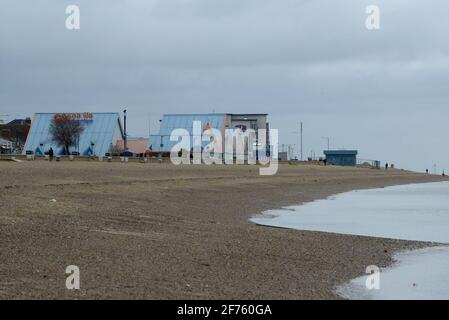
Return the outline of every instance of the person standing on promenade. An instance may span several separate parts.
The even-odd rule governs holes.
[[[52,161],[53,161],[54,152],[51,146],[48,153],[49,155],[49,160]]]

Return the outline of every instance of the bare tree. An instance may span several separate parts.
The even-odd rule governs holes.
[[[76,145],[79,140],[80,136],[84,130],[84,127],[79,119],[74,119],[66,114],[56,114],[53,118],[50,127],[50,133],[53,139],[58,146],[63,146],[65,151],[66,156],[70,154],[70,147]]]

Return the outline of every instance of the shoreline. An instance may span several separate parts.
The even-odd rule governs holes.
[[[359,188],[341,192],[338,192],[330,195],[323,198],[319,198],[313,199],[309,201],[298,203],[292,203],[278,208],[268,209],[262,212],[249,217],[249,220],[256,217],[265,217],[269,219],[273,217],[277,217],[279,215],[266,215],[265,212],[270,211],[278,210],[295,211],[289,207],[295,207],[304,205],[312,202],[324,200],[332,200],[332,198],[341,195],[357,191],[381,189],[399,186],[416,185],[437,183],[444,182],[448,182],[449,180],[436,181],[414,182],[410,182],[395,184],[379,187],[375,187]],[[301,230],[289,228],[290,227],[285,227],[287,229],[289,229],[301,231]],[[262,224],[260,224],[250,221],[258,225],[265,226]],[[276,227],[272,226],[266,225],[270,227]],[[278,227],[283,229],[284,227]]]
[[[441,177],[393,170],[389,172],[368,169],[329,167],[281,165],[278,176],[258,177],[258,168],[247,166],[221,167],[177,167],[163,164],[65,163],[7,163],[0,164],[8,172],[0,182],[0,199],[7,207],[0,214],[0,235],[2,263],[0,267],[0,298],[63,299],[341,299],[334,291],[335,287],[363,274],[365,266],[373,264],[383,267],[392,263],[392,255],[399,250],[424,247],[422,243],[399,240],[330,234],[259,226],[249,221],[252,215],[268,210],[311,201],[347,191],[413,183],[447,181]],[[65,267],[74,264],[81,268],[82,289],[76,292],[65,290]]]
[[[431,254],[436,250],[441,251],[445,251],[449,255],[449,243],[432,243],[428,246],[407,250],[400,250],[392,254],[393,263],[385,268],[381,268],[381,271],[384,276],[392,273],[396,273],[396,276],[392,279],[401,283],[403,292],[399,295],[393,288],[393,296],[390,291],[388,296],[383,295],[378,292],[368,292],[364,289],[364,285],[367,275],[363,275],[337,286],[336,291],[340,298],[347,300],[360,300],[364,299],[379,300],[415,300],[417,299],[422,300],[447,299],[447,297],[440,296],[434,297],[427,295],[417,296],[416,292],[411,294],[406,290],[410,290],[410,283],[417,284],[419,283],[415,277],[412,283],[409,278],[405,278],[408,283],[404,284],[404,278],[401,278],[400,271],[405,265],[410,273],[410,267],[416,268],[420,259],[423,254],[428,254],[427,259],[432,258]],[[437,269],[437,274],[433,274],[433,278],[443,278],[447,275],[440,274],[438,277],[438,272],[442,272],[438,269],[438,265],[432,265],[432,268]],[[423,271],[421,270],[415,270],[416,275]],[[430,260],[426,260],[427,265]],[[414,261],[414,265],[410,260]]]
[[[279,229],[294,230],[302,232],[318,232],[336,235],[350,235],[377,239],[396,240],[400,240],[410,242],[416,244],[416,248],[400,249],[390,253],[391,263],[382,268],[382,272],[391,272],[402,266],[401,256],[412,256],[416,255],[424,250],[434,248],[449,248],[449,243],[429,240],[416,240],[395,238],[395,237],[367,235],[362,234],[341,232],[306,229],[302,229],[299,227],[290,226],[284,223],[278,224],[269,222],[285,214],[294,213],[298,213],[296,208],[315,202],[324,201],[331,201],[341,196],[359,191],[372,190],[380,190],[386,188],[393,189],[399,186],[417,186],[425,184],[434,184],[447,183],[447,181],[441,181],[435,182],[431,182],[410,183],[381,187],[383,188],[363,188],[334,194],[322,199],[317,199],[299,204],[285,206],[278,209],[264,211],[259,214],[254,215],[248,220],[252,223],[262,227]],[[366,277],[366,273],[336,286],[335,292],[339,299],[349,299],[349,291],[352,283],[359,282],[358,286],[360,286]],[[362,290],[361,287],[353,287],[357,290]],[[367,292],[364,292],[367,298],[369,296]],[[342,291],[344,288],[346,292]]]

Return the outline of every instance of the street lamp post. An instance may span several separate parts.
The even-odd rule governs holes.
[[[127,129],[126,127],[127,123],[127,119],[126,114],[127,110],[125,109],[123,110],[124,116],[124,152],[128,151],[127,150]]]
[[[161,132],[160,139],[160,146],[159,151],[160,149],[159,158],[161,161],[162,159],[162,149],[164,145],[163,144],[163,136]],[[161,126],[162,123],[162,119],[159,120]]]

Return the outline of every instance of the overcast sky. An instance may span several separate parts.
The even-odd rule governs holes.
[[[157,133],[157,121],[165,113],[205,113],[214,112],[269,113],[271,127],[280,129],[280,143],[295,144],[295,151],[299,151],[299,122],[304,121],[304,153],[321,153],[327,143],[322,137],[331,136],[331,148],[358,149],[362,158],[375,159],[394,163],[400,167],[422,171],[437,164],[439,172],[445,167],[449,172],[449,40],[449,2],[445,0],[163,0],[86,0],[82,1],[42,0],[0,0],[0,114],[9,114],[13,117],[31,116],[35,112],[121,111],[123,105],[128,108],[130,135],[147,137],[150,112],[153,133]],[[81,30],[67,30],[65,8],[71,4],[79,5],[81,15]],[[369,31],[365,28],[366,8],[370,3],[380,7],[380,30]]]

